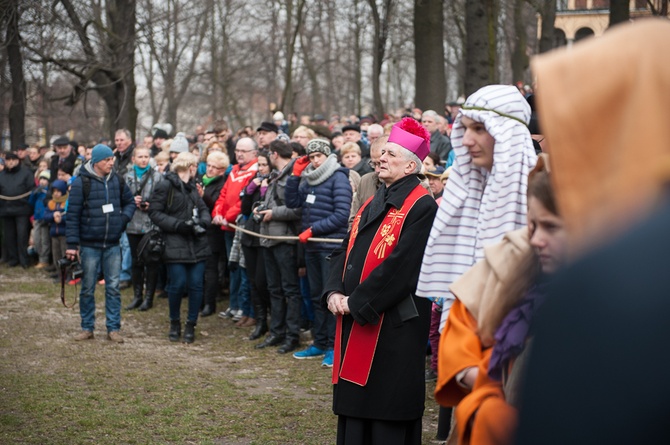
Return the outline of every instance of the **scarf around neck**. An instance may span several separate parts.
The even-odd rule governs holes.
[[[145,173],[151,169],[151,167],[152,166],[148,165],[144,168],[141,168],[135,165],[133,167],[138,179],[142,179],[142,177]]]
[[[324,182],[329,178],[341,167],[337,159],[337,154],[331,154],[322,165],[315,169],[311,164],[306,168],[305,172],[303,172],[302,177],[306,179],[309,185],[313,186],[318,185]]]

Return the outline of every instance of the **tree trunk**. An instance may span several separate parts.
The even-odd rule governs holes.
[[[520,81],[524,81],[524,75],[529,64],[529,58],[527,54],[527,43],[526,24],[524,20],[523,8],[526,0],[515,0],[514,5],[513,20],[514,18],[514,38],[513,49],[511,57],[512,73],[512,78],[514,82]]]
[[[610,15],[609,28],[617,24],[622,23],[628,22],[630,19],[629,0],[610,0]]]
[[[295,53],[295,45],[301,29],[305,4],[305,0],[298,0],[296,8],[295,27],[291,26],[292,22],[292,1],[288,0],[286,10],[287,15],[286,34],[287,39],[286,58],[286,67],[284,73],[285,86],[284,87],[280,104],[280,110],[286,110],[293,109],[293,101],[294,97],[293,90],[293,82],[292,78],[293,72],[293,57]]]
[[[497,47],[496,32],[496,9],[494,0],[468,0],[466,4],[466,27],[467,31],[465,53],[465,94],[469,95],[484,86],[495,82],[496,51]]]
[[[9,0],[1,10],[3,21],[7,21],[6,40],[6,47],[11,76],[12,99],[8,115],[11,138],[11,148],[14,149],[20,144],[25,143],[25,125],[26,93],[25,82],[23,70],[23,61],[21,53],[21,46],[19,34],[19,9],[18,0]]]
[[[444,9],[442,0],[414,0],[414,20],[415,74],[415,105],[424,110],[431,109],[437,111],[440,115],[444,107],[446,92],[444,46]]]
[[[555,30],[556,7],[556,0],[539,0],[539,6],[537,9],[541,17],[541,33],[539,43],[539,53],[543,53],[551,50],[554,48],[555,40],[555,35],[554,28]]]
[[[389,30],[389,21],[392,16],[394,3],[393,0],[384,0],[383,18],[381,15],[375,0],[367,0],[371,8],[374,28],[373,45],[372,49],[373,53],[372,86],[374,102],[374,111],[377,116],[383,116],[385,111],[384,105],[382,99],[381,92],[380,79],[382,67],[384,62],[385,48]]]

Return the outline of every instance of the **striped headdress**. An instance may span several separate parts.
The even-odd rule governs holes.
[[[527,101],[514,86],[492,85],[481,88],[467,99],[455,121],[451,136],[455,159],[431,232],[425,251],[417,288],[417,296],[444,298],[444,310],[449,309],[454,298],[448,287],[477,261],[483,258],[483,247],[500,241],[505,233],[526,226],[528,174],[534,166],[537,159],[527,125],[530,119],[531,111]],[[462,115],[482,123],[494,139],[493,166],[491,172],[474,165],[468,150],[463,144],[465,129],[461,122]]]

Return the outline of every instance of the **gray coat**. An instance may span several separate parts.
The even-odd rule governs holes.
[[[288,208],[285,204],[285,191],[287,179],[291,174],[293,167],[293,160],[279,174],[275,179],[271,181],[265,195],[264,204],[267,208],[272,210],[272,221],[261,223],[260,233],[264,235],[281,236],[296,236],[299,232],[301,216],[301,208]],[[260,241],[262,247],[271,247],[282,242],[293,244],[297,241],[280,241],[261,238]]]
[[[125,230],[129,234],[143,234],[149,232],[154,226],[149,217],[148,211],[148,207],[145,209],[137,208],[132,219]],[[155,170],[151,169],[144,174],[150,176],[141,192],[143,202],[149,202],[155,187],[163,178],[162,174]],[[130,189],[133,196],[137,196],[140,191],[139,189],[142,181],[138,178],[132,165],[124,177],[126,183]]]

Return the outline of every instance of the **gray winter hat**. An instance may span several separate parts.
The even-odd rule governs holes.
[[[183,152],[188,152],[189,148],[189,144],[183,132],[179,132],[173,139],[169,149],[170,152],[182,153]]]
[[[330,142],[324,139],[320,139],[316,138],[318,139],[313,139],[308,142],[306,149],[307,155],[317,152],[320,152],[327,156],[331,154]]]

